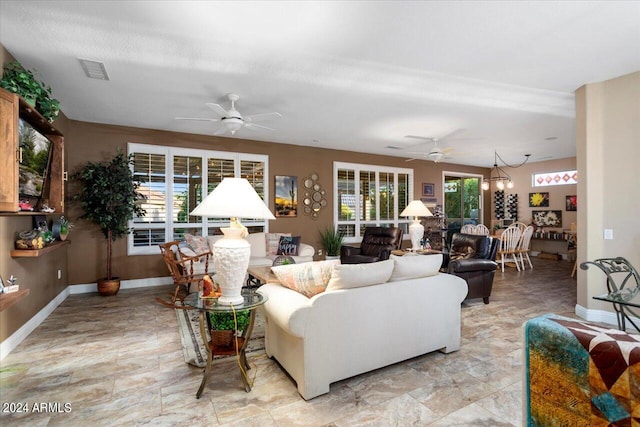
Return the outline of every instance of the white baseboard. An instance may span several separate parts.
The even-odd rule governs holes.
[[[20,328],[0,344],[0,360],[2,360],[36,329],[69,295],[75,294],[90,293],[97,292],[97,283],[90,284],[69,285],[42,309]],[[159,286],[173,283],[172,277],[158,277],[156,278],[125,280],[121,282],[121,289],[129,289]]]
[[[20,328],[9,337],[0,343],[0,360],[4,359],[8,354],[12,351],[52,313],[69,295],[69,286],[61,292],[43,308]]]
[[[587,309],[577,304],[576,303],[575,310],[575,314],[581,318],[587,321],[607,324],[612,325],[616,328],[618,327],[617,318],[616,314],[617,313],[603,310]],[[635,329],[631,323],[626,321],[626,326],[627,330],[634,331]],[[640,319],[633,317],[632,316],[632,320],[638,324],[640,324]]]
[[[174,283],[172,278],[167,276],[168,277],[159,277],[142,279],[122,280],[120,289],[130,289],[147,287],[151,287],[170,284]],[[79,294],[97,292],[97,283],[70,285],[70,294]]]

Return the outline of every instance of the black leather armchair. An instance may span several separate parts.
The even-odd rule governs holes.
[[[468,285],[468,296],[464,299],[482,298],[485,304],[489,303],[495,271],[497,267],[495,260],[500,241],[501,240],[482,235],[475,235],[455,233],[452,238],[451,248],[448,259],[448,265],[445,265],[447,273],[458,276],[466,280]]]
[[[369,263],[389,259],[392,250],[399,249],[402,243],[403,229],[392,227],[366,227],[360,247],[348,246],[345,245],[341,246],[340,257],[342,264],[348,264]]]

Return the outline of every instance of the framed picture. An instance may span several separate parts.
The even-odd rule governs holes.
[[[423,183],[422,186],[423,190],[422,192],[424,197],[434,197],[435,195],[435,185],[432,183]]]
[[[275,217],[297,217],[297,212],[298,201],[297,192],[297,176],[275,176]]]
[[[549,192],[537,192],[535,193],[529,193],[529,207],[549,207]]]
[[[562,227],[562,211],[558,210],[547,210],[543,211],[532,211],[533,222],[536,226],[541,227],[548,227],[557,228]]]
[[[566,198],[566,211],[577,211],[577,195],[567,195]]]

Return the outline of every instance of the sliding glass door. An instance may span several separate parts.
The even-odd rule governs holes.
[[[482,223],[482,209],[481,196],[482,192],[481,188],[482,176],[478,175],[462,175],[444,172],[444,210],[446,215],[448,227],[447,242],[450,242],[451,237],[454,233],[459,231],[463,224],[474,224]]]

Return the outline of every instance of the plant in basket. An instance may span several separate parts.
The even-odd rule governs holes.
[[[232,346],[234,336],[238,333],[242,333],[248,326],[250,322],[250,310],[240,310],[235,312],[235,319],[233,312],[209,312],[209,322],[211,326],[211,335],[214,346],[227,347]]]

